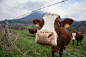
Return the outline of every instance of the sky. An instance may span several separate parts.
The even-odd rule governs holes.
[[[61,1],[62,0],[0,0],[0,22],[1,20],[10,19],[8,20],[13,19],[19,16],[23,17],[24,16],[20,16],[28,13],[30,13],[32,11],[39,9],[39,8],[47,6]],[[71,18],[77,21],[82,21],[86,20],[86,0],[67,0],[69,1],[65,1],[65,2],[54,5],[40,10],[41,11],[51,13],[56,13],[60,15],[62,19],[63,18]]]

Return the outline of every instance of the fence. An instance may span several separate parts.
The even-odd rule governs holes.
[[[48,48],[41,47],[41,46],[35,43],[35,37],[29,35],[29,34],[28,30],[19,30],[15,29],[17,30],[9,29],[8,28],[8,20],[5,20],[5,37],[0,36],[0,45],[4,46],[2,47],[5,47],[3,48],[7,50],[3,50],[1,57],[9,56],[12,57],[10,56],[15,57],[23,57],[21,56],[26,57],[24,56],[29,57],[39,57],[37,56],[42,57],[42,56],[45,57],[50,57],[51,52],[49,55],[48,53],[52,50],[56,51],[56,50]],[[56,3],[45,7],[43,7],[39,9],[32,11],[33,12],[40,10],[44,8],[49,7],[53,5],[58,4],[58,3]],[[57,51],[62,53],[65,54],[65,57],[68,55],[71,56],[76,57],[74,54],[72,55],[68,53],[59,51]],[[8,44],[5,45],[6,44],[1,41],[2,39],[1,38],[6,38],[6,43]],[[1,28],[2,28],[0,24],[0,33],[2,30]],[[59,2],[60,3],[65,1],[63,1]],[[17,18],[21,17],[19,16],[20,17],[15,17]],[[26,13],[29,14],[31,13]],[[22,16],[24,16],[23,14]],[[1,36],[1,32],[0,34]],[[1,44],[5,44],[3,45]]]
[[[16,49],[17,52],[16,53],[18,52],[18,53],[21,53],[21,55],[23,55],[23,56],[27,56],[27,53],[31,57],[32,55],[30,55],[30,52],[32,52],[31,54],[34,52],[35,49],[39,49],[35,51],[35,55],[34,56],[36,56],[37,55],[37,53],[40,53],[40,52],[37,52],[38,50],[41,50],[41,48],[43,49],[42,52],[45,48],[42,47],[35,43],[35,39],[31,39],[31,38],[34,38],[33,36],[31,36],[27,33],[28,35],[26,36],[31,37],[31,38],[29,38],[29,40],[26,39],[24,39],[24,36],[22,34],[24,34],[26,32],[26,30],[22,30],[22,31],[25,31],[25,32],[22,32],[20,34],[16,34],[17,32],[16,30],[14,34],[11,28],[11,30],[8,29],[8,20],[5,20],[5,38],[6,38],[6,42],[8,43],[6,44],[10,48],[10,51],[11,53],[14,53],[10,55],[10,56],[16,57],[15,54],[14,54],[15,52],[13,51],[11,51]],[[71,54],[68,54],[64,52],[61,52],[61,51],[57,51],[62,53],[65,54],[66,56],[69,55],[70,56],[76,57],[77,56],[71,55]],[[4,53],[4,56],[7,56],[7,54],[5,53],[6,51]],[[45,53],[47,52],[43,53],[43,54],[45,54],[45,55],[43,55],[43,56],[47,57]],[[49,48],[46,49],[47,50],[48,49],[48,52],[49,50],[52,50]],[[28,51],[26,51],[24,49],[28,50]],[[0,28],[1,28],[1,25],[0,25]],[[27,42],[24,44],[24,42]],[[34,48],[34,47],[37,47],[37,48]],[[27,37],[25,37],[25,38],[27,38]],[[28,42],[29,44],[27,44]],[[5,48],[7,48],[6,46]],[[40,48],[38,48],[39,46]],[[56,50],[54,50],[55,52]],[[0,29],[1,32],[1,29]],[[27,46],[28,46],[28,49]],[[32,46],[32,47],[29,47]],[[9,54],[8,54],[9,57]],[[40,57],[39,55],[38,56]],[[17,44],[19,44],[17,45]],[[30,50],[30,49],[32,49]],[[22,45],[23,45],[23,46]],[[22,47],[21,47],[22,46]],[[12,50],[11,49],[12,49]],[[33,49],[34,49],[34,50]],[[53,49],[52,49],[53,50]],[[24,51],[25,51],[25,52]],[[37,52],[37,53],[36,52]],[[29,53],[29,54],[28,53]],[[18,55],[18,54],[17,54]]]
[[[32,42],[35,41],[35,39],[33,40],[33,39],[29,39],[29,40],[26,39],[25,41],[24,37],[22,38],[22,35],[21,34],[25,34],[23,32],[21,34],[15,34],[14,32],[8,29],[8,20],[5,20],[5,38],[6,38],[7,46],[12,47],[12,48],[15,48],[17,51],[20,52],[23,56],[28,56],[26,55],[29,51],[28,52],[26,51],[26,52],[23,52],[22,49],[19,48],[21,47],[21,44],[18,43],[20,46],[18,47],[18,45],[17,44],[15,44],[17,42],[21,40],[21,41],[24,41],[32,45],[35,45],[35,47],[37,46],[40,46],[34,42]],[[58,51],[58,52],[60,52],[66,55],[73,56],[73,57],[77,57],[75,55],[72,55],[64,52]],[[2,27],[0,23],[0,31],[1,32],[0,35],[2,34]],[[11,41],[8,39],[14,37],[14,39],[11,39]],[[1,38],[2,38],[2,36],[0,36],[0,42],[1,42]],[[57,51],[57,50],[51,49],[51,50]],[[86,36],[86,34],[83,34],[84,36]],[[47,48],[48,50],[50,50],[50,48]],[[35,38],[33,36],[30,37]],[[22,31],[25,31],[25,30],[22,30]],[[29,34],[27,36],[30,36]],[[29,48],[29,49],[32,49],[32,48]],[[27,46],[28,44],[26,45]],[[18,33],[16,32],[16,33]],[[9,35],[11,35],[9,36]],[[16,36],[16,35],[18,35]],[[1,43],[0,44],[1,45]],[[35,49],[37,49],[35,48]],[[13,40],[13,41],[12,40]],[[29,40],[30,40],[30,41]],[[32,40],[32,41],[31,40]],[[24,45],[24,44],[23,44]],[[29,46],[30,46],[30,45]],[[13,46],[13,47],[12,46]],[[24,47],[25,48],[25,47]],[[41,47],[42,48],[42,47]],[[34,49],[34,48],[33,48]],[[36,54],[35,54],[36,55]],[[14,56],[14,55],[13,56]]]

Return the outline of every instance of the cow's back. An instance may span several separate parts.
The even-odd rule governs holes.
[[[30,27],[29,32],[34,34],[35,33],[37,32],[37,29],[33,29],[31,28]]]
[[[59,33],[58,37],[62,42],[63,40],[62,46],[64,43],[65,46],[68,45],[71,39],[71,35],[69,31],[66,29],[62,27],[60,29],[60,35]]]
[[[78,41],[79,40],[82,40],[83,38],[83,34],[80,32],[75,32],[77,36]]]

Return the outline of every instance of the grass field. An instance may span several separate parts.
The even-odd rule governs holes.
[[[0,57],[50,57],[52,52],[51,53],[51,49],[49,48],[43,47],[35,43],[35,35],[33,36],[32,34],[30,37],[29,31],[21,30],[15,30],[13,29],[11,30],[16,32],[16,34],[14,34],[10,33],[10,36],[11,46],[9,47],[6,46],[5,38],[3,37],[1,42],[0,49]],[[86,57],[86,37],[85,35],[82,41],[82,45],[80,45],[77,47],[76,43],[77,45],[76,41],[74,46],[73,47],[72,42],[71,40],[65,51],[67,54],[71,54],[70,55],[64,55],[64,54],[61,56],[66,57],[72,57],[74,56],[69,56],[72,55],[79,57]],[[55,54],[56,57],[59,57],[59,53],[57,51]]]

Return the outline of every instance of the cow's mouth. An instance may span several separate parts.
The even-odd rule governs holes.
[[[54,37],[54,33],[52,32],[40,32],[36,33],[36,35],[37,43],[44,45],[50,45],[52,40]]]

